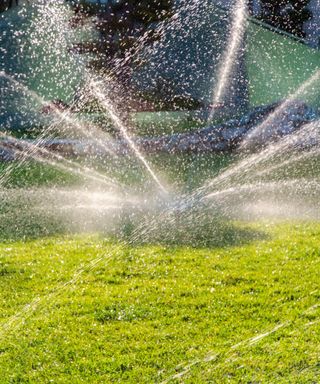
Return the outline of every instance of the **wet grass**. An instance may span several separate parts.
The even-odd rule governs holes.
[[[270,223],[248,224],[233,222],[222,222],[213,218],[199,223],[197,217],[188,216],[189,224],[165,229],[134,246],[102,235],[67,235],[63,220],[45,206],[39,212],[26,197],[14,200],[16,205],[7,204],[14,189],[77,185],[82,181],[54,168],[31,162],[14,168],[4,186],[9,188],[8,198],[0,201],[0,383],[162,383],[317,383],[320,379],[320,292],[319,287],[320,223]],[[230,156],[207,156],[169,158],[159,156],[153,163],[172,181],[193,188],[215,175],[233,160]],[[122,175],[128,183],[142,178],[138,168],[132,167]],[[96,162],[96,170],[111,172],[114,164]],[[130,228],[121,239],[129,239],[132,234]],[[4,173],[9,165],[0,164],[0,173]]]
[[[130,246],[96,236],[85,235],[52,237],[24,242],[0,243],[0,382],[7,383],[113,383],[160,383],[164,381],[192,383],[317,383],[320,377],[319,268],[320,225],[303,223],[277,224],[233,224],[240,231],[265,233],[264,240],[253,237],[243,245],[226,244],[214,247],[194,247],[145,244]]]

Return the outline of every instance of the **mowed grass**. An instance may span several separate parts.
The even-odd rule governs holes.
[[[320,272],[320,224],[303,222],[273,223],[213,223],[203,228],[202,234],[191,233],[193,248],[180,241],[130,245],[99,234],[67,234],[62,221],[53,216],[38,214],[31,205],[26,211],[27,195],[24,200],[8,206],[9,199],[0,202],[0,367],[0,383],[252,383],[320,383]],[[232,161],[231,156],[182,156],[174,159],[161,156],[153,162],[168,178],[192,189],[215,175]],[[4,176],[10,166],[14,167],[3,185],[9,194],[23,189],[80,186],[83,179],[44,165],[32,163],[1,165],[0,171]],[[120,167],[115,177],[129,183],[140,178],[141,169]],[[113,164],[97,164],[97,170],[108,173]],[[185,230],[194,231],[198,225],[194,224]]]
[[[251,232],[253,237],[240,245],[222,244],[218,247],[204,248],[150,244],[131,246],[95,235],[82,235],[50,237],[22,242],[4,242],[0,244],[0,383],[157,383],[318,383],[320,379],[320,289],[319,285],[320,249],[320,224],[303,223],[253,224],[234,223],[235,230]]]

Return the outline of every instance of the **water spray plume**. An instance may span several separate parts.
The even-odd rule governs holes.
[[[35,140],[18,139],[8,134],[2,135],[6,142],[3,142],[4,153],[7,145],[9,150],[15,151],[17,162],[3,166],[4,172],[0,177],[0,186],[4,185],[6,172],[22,165],[30,166],[25,161],[31,158],[62,170],[86,177],[95,182],[70,188],[60,187],[0,188],[0,197],[5,208],[2,219],[5,226],[10,225],[10,221],[5,219],[12,217],[16,230],[20,224],[23,232],[23,214],[25,209],[28,220],[28,226],[34,217],[37,221],[39,210],[46,220],[51,220],[51,213],[53,219],[58,221],[59,230],[72,228],[77,233],[89,232],[102,233],[107,236],[108,240],[103,239],[99,245],[91,244],[85,239],[85,250],[90,249],[87,254],[87,263],[80,258],[81,242],[76,238],[76,251],[70,260],[69,248],[65,255],[70,261],[70,267],[75,262],[80,264],[70,273],[67,268],[63,266],[61,274],[57,280],[53,280],[51,275],[49,276],[52,281],[61,281],[52,288],[45,287],[41,296],[36,292],[33,300],[31,299],[29,304],[23,307],[14,315],[10,316],[14,309],[10,307],[10,315],[4,314],[2,323],[0,327],[0,340],[9,339],[9,336],[25,325],[27,320],[37,312],[48,315],[59,307],[59,311],[64,309],[58,302],[59,297],[72,290],[72,300],[77,296],[80,282],[84,288],[85,274],[88,274],[88,283],[92,285],[91,273],[95,281],[103,291],[107,271],[108,283],[111,289],[109,276],[114,270],[117,275],[117,280],[123,278],[117,273],[122,264],[128,267],[128,249],[130,253],[130,258],[137,258],[130,268],[138,268],[140,264],[148,274],[154,275],[151,269],[156,268],[159,273],[163,273],[162,261],[153,257],[152,262],[152,267],[145,269],[147,259],[140,244],[148,243],[147,249],[152,248],[155,243],[169,247],[173,244],[180,246],[185,245],[184,241],[188,240],[188,246],[203,248],[201,241],[211,239],[219,239],[224,241],[224,236],[219,236],[217,229],[221,223],[237,227],[239,223],[234,223],[234,220],[243,220],[248,217],[250,221],[255,220],[254,209],[260,210],[259,219],[269,218],[267,211],[270,207],[270,218],[280,217],[305,218],[319,220],[320,215],[319,204],[320,182],[316,174],[312,172],[312,178],[308,179],[307,171],[301,175],[298,171],[290,175],[288,179],[281,177],[281,172],[277,173],[280,168],[294,165],[301,160],[306,160],[313,156],[318,157],[320,147],[319,120],[308,124],[300,125],[296,131],[291,132],[290,136],[276,138],[277,142],[265,141],[259,152],[251,155],[243,151],[240,160],[230,165],[221,172],[223,165],[219,158],[220,166],[216,166],[217,157],[211,163],[206,163],[213,151],[211,146],[205,156],[199,156],[199,145],[191,141],[190,150],[182,152],[183,156],[186,152],[192,156],[183,158],[183,171],[188,173],[178,175],[180,165],[179,152],[167,151],[174,160],[172,170],[176,182],[182,176],[191,179],[192,175],[196,175],[190,184],[185,184],[177,195],[170,194],[165,187],[145,156],[142,148],[149,148],[145,143],[150,138],[152,143],[163,140],[163,137],[159,138],[150,137],[150,131],[148,139],[137,139],[133,136],[117,108],[117,101],[113,102],[113,94],[108,90],[113,88],[112,80],[107,79],[105,81],[84,69],[83,72],[86,77],[88,88],[84,90],[90,104],[90,108],[98,102],[99,106],[99,114],[103,109],[103,119],[107,116],[121,137],[119,140],[104,133],[103,129],[96,126],[92,129],[76,117],[71,116],[72,113],[81,109],[63,110],[52,104],[52,113],[59,118],[59,135],[67,129],[69,124],[85,137],[91,136],[95,158],[102,162],[89,166],[83,166],[77,163],[77,159],[69,160],[69,153],[62,151],[58,153],[47,149],[44,141],[52,138],[54,134],[52,125],[43,130]],[[210,339],[205,347],[207,352],[202,357],[197,349],[187,352],[191,356],[191,360],[176,366],[162,383],[167,383],[193,372],[191,368],[197,365],[213,363],[212,371],[227,365],[239,357],[241,349],[249,347],[265,339],[279,330],[295,323],[295,319],[284,318],[278,322],[278,318],[273,317],[278,324],[264,326],[257,332],[246,329],[244,335],[237,337],[230,336],[230,340],[223,339],[223,347],[215,353],[211,350]],[[246,0],[236,0],[233,12],[231,16],[230,29],[227,40],[226,48],[217,71],[217,82],[213,95],[210,119],[214,118],[217,106],[222,104],[227,97],[227,93],[234,85],[233,78],[242,49],[246,28],[247,17]],[[136,50],[129,50],[128,54],[119,65],[115,64],[114,70],[121,73],[122,65],[130,64],[129,55],[133,55],[138,60],[152,54],[156,56],[160,64],[164,56],[159,50],[166,45],[165,34],[178,34],[181,42],[189,32],[182,20],[185,12],[188,22],[195,21],[192,26],[197,24],[197,17],[193,12],[201,4],[205,11],[209,11],[210,0],[181,0],[177,5],[177,11],[172,20],[159,26],[159,41],[153,46],[144,47],[149,39],[147,35],[141,37],[138,41]],[[126,177],[130,175],[129,171],[136,170],[136,161],[139,165],[139,175],[141,175],[141,170],[146,171],[148,191],[141,196],[133,192],[133,188],[127,187],[95,171],[95,166],[106,166],[106,158],[101,159],[99,155],[101,146],[118,161],[116,172],[124,172]],[[267,113],[262,114],[259,109],[259,119],[252,118],[252,124],[245,133],[252,129],[251,136],[260,135],[274,124],[281,113],[288,111],[291,102],[302,95],[320,79],[320,70],[318,70],[306,82],[275,109],[275,104],[270,105]],[[234,284],[230,282],[230,274],[224,272],[220,265],[221,253],[226,245],[223,241],[218,247],[212,243],[206,247],[205,252],[213,250],[208,259],[214,269],[208,278],[208,284],[202,284],[199,293],[203,296],[204,289],[210,288],[213,275],[220,276],[224,275],[227,280],[219,282],[223,294],[229,290],[234,297]],[[227,257],[228,265],[233,265],[235,259],[240,260],[238,255],[242,252],[240,244],[236,252],[232,252],[231,244],[238,244],[238,240],[250,241],[245,231],[234,234],[227,228],[227,238],[237,237],[237,240],[227,240]],[[14,90],[21,90],[37,104],[46,105],[46,101],[35,92],[30,90],[11,76],[0,70],[0,77],[7,79],[14,86]],[[184,257],[183,264],[178,259],[178,264],[174,265],[175,269],[181,267],[181,274],[184,279],[180,289],[190,289],[197,294],[197,284],[186,286],[184,272],[187,268],[199,281],[198,265],[194,268],[189,262],[188,257]],[[267,275],[272,270],[268,251],[263,258],[258,247],[254,244],[251,248],[258,248],[257,259],[257,270],[261,278],[261,260],[267,258],[268,262]],[[117,150],[121,153],[130,153],[128,168],[119,169],[122,165]],[[244,129],[240,122],[238,127],[228,121],[223,126],[227,135],[234,127]],[[250,303],[255,298],[270,291],[256,292],[253,296],[251,289],[247,291]],[[55,22],[46,17],[41,28],[41,33],[45,34],[49,24]],[[227,150],[233,150],[244,136],[239,136],[231,142],[236,146],[230,146]],[[36,336],[30,333],[33,328],[32,323],[28,334],[35,339],[43,336],[38,328]],[[139,300],[134,301],[129,289],[129,301],[131,306],[139,305]],[[174,146],[177,142],[178,134],[167,136]],[[164,359],[162,370],[157,381],[161,381],[166,368]],[[190,192],[195,184],[203,184],[205,179],[209,181],[197,189]],[[145,317],[135,317],[136,323],[144,324]],[[108,267],[105,265],[110,261],[118,260],[119,264]],[[46,236],[51,236],[50,227],[46,225],[47,221],[45,221]],[[154,153],[161,153],[159,146],[153,145]],[[63,263],[63,256],[57,251],[57,260]],[[175,274],[175,283],[179,289],[179,275]],[[37,222],[36,233],[37,237],[41,237],[41,233]],[[261,179],[268,173],[275,179]],[[213,132],[203,128],[208,138]],[[300,310],[294,312],[298,317],[305,313]],[[287,265],[288,251],[284,249],[284,255]],[[86,303],[83,301],[80,313],[84,312]],[[291,261],[297,264],[301,260],[293,257]],[[108,303],[114,301],[115,295],[110,295]],[[230,163],[229,153],[222,156]],[[176,79],[182,79],[181,73],[176,72]],[[58,241],[49,239],[50,247]],[[239,284],[245,284],[247,289],[247,279],[243,279]],[[158,293],[157,284],[150,291]],[[85,318],[92,323],[93,314]],[[91,164],[92,159],[88,156],[84,160]],[[75,319],[73,306],[69,312]],[[253,239],[258,242],[259,236],[255,233]],[[47,361],[51,364],[50,348]],[[313,257],[308,245],[308,257]],[[90,301],[90,311],[96,310]],[[80,157],[79,152],[73,150],[73,154]],[[283,201],[284,203],[282,209],[276,212]],[[103,306],[101,301],[96,303],[99,308]],[[208,314],[207,308],[203,307],[203,313]],[[214,228],[214,232],[210,233],[210,224]],[[188,348],[188,342],[184,342],[182,346]],[[240,117],[239,121],[246,120],[246,116]],[[85,141],[79,139],[80,145],[84,145]],[[214,175],[219,173],[208,180],[208,174]],[[126,303],[126,296],[119,304]],[[286,300],[286,305],[291,306],[290,300]],[[111,189],[106,186],[123,187]],[[308,209],[316,211],[309,215]],[[273,283],[278,283],[272,274]],[[203,338],[203,333],[200,333],[200,343]],[[284,212],[288,206],[292,211]],[[34,261],[30,264],[30,268],[34,268]],[[257,121],[261,122],[264,118],[263,123],[257,126]],[[98,252],[90,247],[97,246]],[[274,290],[275,286],[271,284],[269,288]],[[249,274],[253,276],[254,272],[250,269]],[[110,325],[104,321],[103,327]],[[17,343],[17,348],[21,349],[21,344]],[[53,256],[50,248],[50,261]],[[184,137],[191,138],[187,132]],[[205,173],[200,175],[201,167]],[[41,245],[46,248],[47,241]],[[210,170],[204,168],[210,164]],[[41,286],[37,288],[37,292],[41,291]],[[163,252],[160,256],[168,257]],[[117,287],[115,293],[118,295],[119,291]],[[58,64],[56,70],[61,71]],[[163,291],[164,297],[165,299],[167,293]],[[230,323],[222,323],[222,327]],[[183,187],[189,192],[184,193]],[[22,233],[27,239],[28,234]],[[281,264],[276,263],[275,269]],[[47,2],[54,4],[54,0]],[[272,111],[266,119],[264,117]],[[89,155],[86,150],[84,156]],[[15,221],[16,215],[20,219]],[[250,253],[246,257],[253,257]],[[23,298],[23,301],[27,300],[27,296]],[[84,101],[80,112],[85,105]],[[167,268],[164,274],[168,275]],[[299,296],[299,305],[302,305]],[[99,148],[95,143],[101,144]],[[89,227],[92,222],[94,227]],[[33,252],[30,256],[34,259]],[[222,139],[217,142],[222,143],[223,135]],[[201,236],[197,238],[201,230]],[[101,271],[95,270],[101,267]],[[188,251],[184,248],[183,253]],[[99,275],[103,274],[102,280]],[[277,294],[274,298],[279,299]],[[185,62],[191,58],[187,57]],[[142,177],[144,183],[146,178]],[[223,151],[220,146],[219,151]],[[208,298],[212,303],[212,298]],[[66,318],[68,322],[68,312]],[[58,1],[62,4],[63,0]],[[217,257],[220,261],[216,262]],[[141,248],[132,248],[137,246]],[[190,165],[190,169],[186,168]]]
[[[61,123],[67,123],[67,125],[62,128],[58,127],[62,131],[67,129],[68,124],[79,131],[87,137],[93,138],[105,149],[107,153],[113,155],[114,153],[110,147],[106,145],[106,141],[99,138],[99,136],[103,135],[105,139],[110,139],[110,137],[98,127],[90,122],[90,130],[88,125],[78,120],[75,116],[71,116],[68,109],[62,110],[55,105],[54,103],[50,103],[35,92],[10,75],[9,75],[4,72],[0,72],[0,77],[2,77],[13,84],[16,88],[21,90],[44,107],[48,107],[50,104],[50,112],[61,120]],[[46,135],[46,132],[50,131],[50,126],[43,132],[42,136]]]
[[[66,171],[79,175],[83,174],[87,178],[114,186],[123,186],[118,182],[98,172],[70,161],[66,159],[62,156],[51,152],[46,149],[41,147],[44,141],[48,139],[47,135],[50,130],[50,125],[37,139],[33,144],[25,140],[20,143],[24,144],[26,151],[16,151],[21,153],[22,158],[21,163],[28,158],[33,158],[39,162],[46,163]],[[56,115],[61,121],[69,124],[92,138],[92,131],[90,134],[85,125],[69,115],[69,111],[62,111],[53,104],[51,109],[54,115]],[[3,71],[0,71],[0,77],[4,78],[11,83],[18,89],[20,89],[25,92],[42,106],[48,105],[48,102],[46,101],[34,91],[31,90],[14,78]],[[43,157],[41,155],[50,156],[67,164],[68,165],[63,165]],[[99,144],[105,148],[108,152],[112,154],[111,149],[102,140],[98,140]],[[18,140],[11,136],[5,135],[5,137],[14,142],[18,143]],[[102,131],[95,127],[93,132],[98,133]],[[8,169],[9,172],[13,167],[13,166]],[[0,178],[3,182],[4,177]]]
[[[209,117],[209,121],[212,120],[216,111],[216,106],[223,104],[225,94],[229,89],[230,81],[237,63],[237,61],[243,41],[247,18],[247,0],[237,0],[234,8],[232,26],[231,25],[230,35],[226,50],[221,60],[219,69],[218,69],[216,78],[217,82],[215,86],[212,102],[212,108]]]
[[[116,127],[123,137],[133,152],[145,168],[155,182],[162,192],[167,196],[168,192],[162,184],[157,176],[155,172],[142,154],[139,150],[134,142],[128,133],[124,123],[118,115],[112,103],[108,98],[102,91],[100,84],[94,80],[90,80],[90,86],[94,95],[98,99],[102,106],[111,118]]]
[[[46,164],[61,170],[105,185],[114,188],[124,187],[121,184],[97,172],[90,168],[76,164],[66,159],[62,156],[39,146],[39,144],[34,144],[24,140],[19,140],[11,136],[6,135],[5,137],[11,141],[13,145],[19,144],[24,146],[24,150],[16,149],[16,153],[21,156],[18,166],[22,166],[24,162],[30,158],[40,163]],[[0,177],[0,187],[6,180],[6,175],[9,177],[10,172],[14,169],[14,165],[8,169],[8,173],[6,173]]]
[[[225,185],[232,177],[238,175],[242,178],[249,173],[256,167],[263,162],[272,159],[275,155],[288,150],[296,142],[303,141],[307,143],[310,135],[318,132],[317,129],[319,122],[315,121],[304,125],[299,131],[287,136],[276,142],[272,142],[267,145],[266,148],[243,158],[232,166],[227,168],[224,172],[222,172],[216,177],[198,189],[194,194],[198,196],[199,198],[209,190],[213,188],[218,188]],[[253,130],[251,134],[247,136],[248,139],[254,135],[271,126],[277,117],[289,107],[294,100],[305,92],[320,79],[320,70],[318,70],[296,90],[287,100],[280,104],[280,106],[260,124]],[[246,144],[246,138],[240,146],[241,149],[244,149]]]
[[[308,79],[300,85],[296,91],[291,94],[280,104],[278,108],[276,108],[274,112],[269,115],[262,123],[258,125],[249,133],[244,141],[240,145],[240,149],[245,150],[248,142],[255,137],[263,135],[266,130],[270,129],[278,117],[289,108],[291,104],[295,102],[298,99],[303,98],[304,94],[314,88],[317,89],[317,82],[319,82],[318,87],[320,86],[320,70],[318,69],[311,75],[309,79]]]

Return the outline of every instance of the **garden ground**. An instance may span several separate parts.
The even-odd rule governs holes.
[[[317,383],[320,379],[320,290],[319,285],[320,243],[320,224],[309,222],[231,222],[222,224],[214,231],[206,231],[207,243],[195,241],[191,247],[178,242],[174,245],[163,242],[130,245],[103,234],[65,234],[53,225],[52,230],[40,232],[39,223],[33,223],[24,236],[15,226],[15,220],[11,213],[19,210],[15,206],[11,210],[1,204],[0,281],[0,383],[159,383],[166,382],[205,383]],[[29,188],[37,181],[37,186],[48,185],[53,181],[65,184],[71,181],[63,174],[51,173],[42,167],[30,165],[16,169],[11,175],[9,188]],[[21,222],[29,224],[27,215]]]
[[[320,291],[319,287],[320,241],[320,225],[303,223],[270,225],[266,224],[246,224],[246,230],[252,232],[252,238],[246,244],[209,248],[168,247],[164,245],[146,245],[133,247],[94,235],[85,235],[52,237],[23,242],[1,243],[0,248],[0,293],[1,316],[0,383],[42,383],[97,383],[118,382],[145,383],[166,381],[177,382],[180,373],[182,382],[191,383],[215,382],[224,383],[317,383],[320,377],[319,322]],[[264,234],[265,240],[254,240],[257,233]],[[239,229],[244,224],[235,224]]]

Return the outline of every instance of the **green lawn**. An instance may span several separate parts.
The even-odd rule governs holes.
[[[52,237],[23,242],[5,242],[0,245],[0,304],[1,308],[0,353],[0,383],[110,383],[114,382],[149,383],[173,382],[199,383],[318,383],[320,379],[320,308],[319,270],[320,258],[320,224],[235,224],[233,230],[250,232],[245,243],[226,243],[208,248],[149,244],[130,246],[94,235],[84,235]]]
[[[21,165],[15,163],[0,166],[0,173],[5,176],[11,166],[10,177],[4,177],[0,209],[0,383],[213,383],[320,383],[320,223],[304,222],[230,222],[209,216],[200,222],[198,215],[187,217],[189,222],[169,225],[143,242],[129,243],[132,231],[129,225],[118,239],[103,233],[78,233],[69,229],[64,211],[58,213],[48,192],[53,187],[71,189],[85,183],[82,177],[33,162]],[[202,156],[160,157],[152,159],[155,167],[171,181],[191,189],[215,175],[232,161],[232,156]],[[119,173],[115,173],[113,163],[93,163],[89,166],[131,184],[134,180],[141,181],[141,168],[118,165]]]

